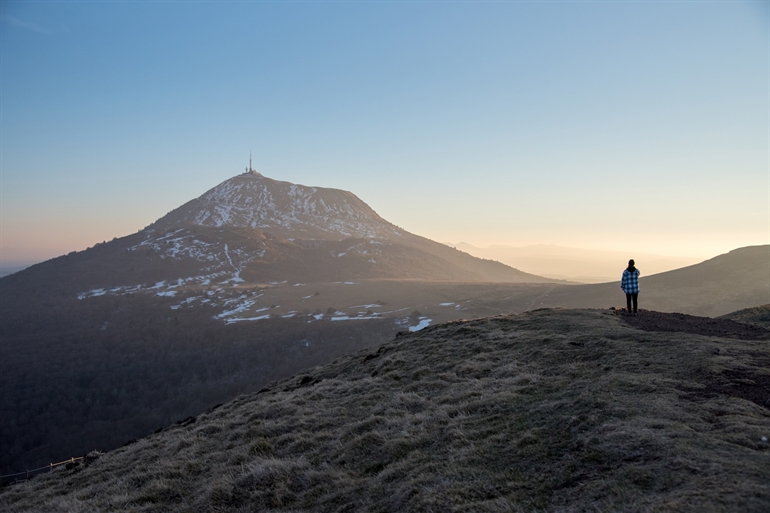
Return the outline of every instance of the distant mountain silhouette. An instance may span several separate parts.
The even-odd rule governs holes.
[[[478,257],[495,260],[528,272],[548,277],[586,283],[603,283],[615,279],[617,266],[622,264],[630,258],[645,262],[645,272],[649,275],[667,271],[698,263],[700,259],[695,258],[669,257],[659,255],[636,253],[630,254],[618,251],[590,250],[579,248],[540,244],[516,247],[501,245],[493,245],[482,248],[463,243],[459,243],[452,246]]]

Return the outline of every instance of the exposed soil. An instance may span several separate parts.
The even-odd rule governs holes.
[[[636,316],[628,314],[625,309],[615,309],[614,312],[622,319],[635,328],[646,331],[665,332],[680,332],[706,336],[722,337],[745,340],[770,340],[770,331],[759,326],[741,323],[729,319],[702,317],[678,313],[666,313],[654,311],[640,310]]]
[[[746,372],[740,369],[732,371],[725,371],[724,376],[730,381],[726,383],[712,384],[707,385],[707,391],[738,397],[751,401],[766,408],[770,408],[770,376]]]

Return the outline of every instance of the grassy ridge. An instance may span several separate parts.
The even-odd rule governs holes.
[[[343,358],[276,383],[257,394],[243,396],[184,425],[177,425],[101,457],[89,466],[52,473],[2,491],[0,502],[9,511],[553,511],[767,511],[770,506],[770,447],[761,437],[770,437],[770,409],[764,404],[770,359],[768,340],[739,340],[682,333],[639,331],[609,312],[581,310],[540,310],[515,316],[452,322],[398,337],[394,342]],[[751,382],[760,393],[743,397],[734,386]]]

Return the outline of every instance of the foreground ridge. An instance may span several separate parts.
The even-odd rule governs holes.
[[[770,505],[769,432],[770,400],[768,340],[748,340],[670,331],[642,331],[611,312],[584,310],[539,310],[518,315],[449,322],[399,337],[375,350],[360,352],[297,375],[105,455],[86,468],[55,472],[3,491],[0,499],[10,511],[56,510],[209,511],[333,511],[347,510],[416,511],[606,510],[617,511],[766,511]],[[754,383],[755,397],[732,394],[734,384]]]

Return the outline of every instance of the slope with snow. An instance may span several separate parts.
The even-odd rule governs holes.
[[[172,212],[157,222],[158,226],[189,224],[212,227],[222,227],[226,226],[266,230],[280,237],[337,240],[347,238],[386,238],[397,237],[400,233],[397,228],[383,219],[366,204],[350,192],[334,189],[304,186],[270,179],[256,172],[242,174],[224,182]]]

